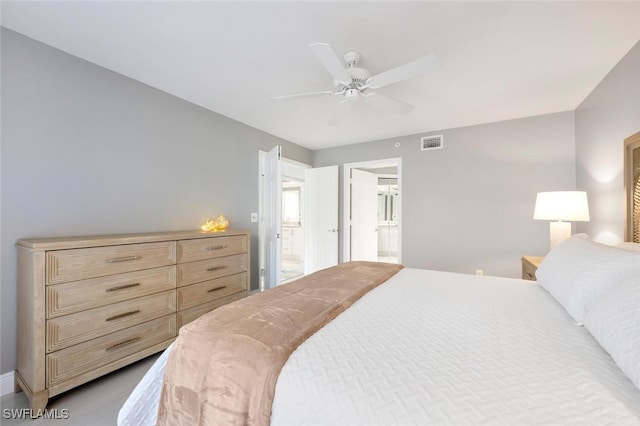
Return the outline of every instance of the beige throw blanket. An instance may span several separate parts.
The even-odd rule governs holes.
[[[165,371],[158,415],[158,425],[269,425],[277,377],[291,353],[310,336],[346,309],[366,293],[388,279],[401,269],[402,265],[368,262],[349,262],[311,274],[298,280],[252,296],[214,310],[182,328],[170,354]]]

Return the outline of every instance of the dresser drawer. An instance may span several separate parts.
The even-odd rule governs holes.
[[[246,293],[247,285],[247,273],[241,273],[190,285],[178,288],[177,295],[177,304],[179,310],[190,308],[206,302],[213,301],[231,294],[243,291]]]
[[[199,305],[195,307],[180,311],[177,314],[178,329],[186,324],[215,309],[232,302],[248,296],[245,290],[216,300]]]
[[[175,289],[176,285],[176,266],[167,266],[163,267],[105,277],[46,286],[46,309],[47,319],[73,313],[159,292]]]
[[[247,271],[247,254],[241,254],[212,259],[186,263],[182,264],[178,264],[178,286],[183,286],[199,282],[211,280],[219,277],[231,275]]]
[[[46,325],[47,335],[47,353],[58,350],[121,330],[151,320],[174,313],[176,309],[176,294],[175,290],[168,291],[113,304],[103,307],[80,312],[48,320]]]
[[[178,241],[177,244],[177,260],[179,263],[196,261],[243,253],[247,252],[246,236],[242,235],[230,236]]]
[[[176,242],[165,242],[138,244],[51,251],[46,252],[46,284],[53,284],[140,270],[174,264],[176,257]]]
[[[164,317],[154,320],[52,353],[46,356],[46,381],[47,387],[56,385],[108,364],[157,344],[171,339],[176,336],[176,315],[169,315]]]

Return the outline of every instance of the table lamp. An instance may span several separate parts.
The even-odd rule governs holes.
[[[537,194],[534,215],[534,220],[547,220],[552,221],[550,224],[550,249],[554,248],[561,242],[570,237],[571,233],[571,222],[576,221],[589,221],[590,219],[586,192],[582,191],[553,191],[551,192],[541,192]]]

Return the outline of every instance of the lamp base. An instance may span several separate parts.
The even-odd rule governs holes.
[[[571,223],[569,222],[555,221],[557,222],[550,222],[550,249],[552,250],[559,244],[571,236]]]

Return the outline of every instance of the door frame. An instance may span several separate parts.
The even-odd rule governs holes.
[[[344,163],[343,168],[343,224],[341,232],[342,234],[342,261],[347,262],[351,260],[351,252],[350,254],[351,243],[351,169],[357,168],[360,169],[371,169],[387,167],[397,167],[398,191],[398,215],[399,219],[398,224],[398,263],[402,262],[402,226],[403,222],[402,215],[402,159],[399,157],[350,163]]]

